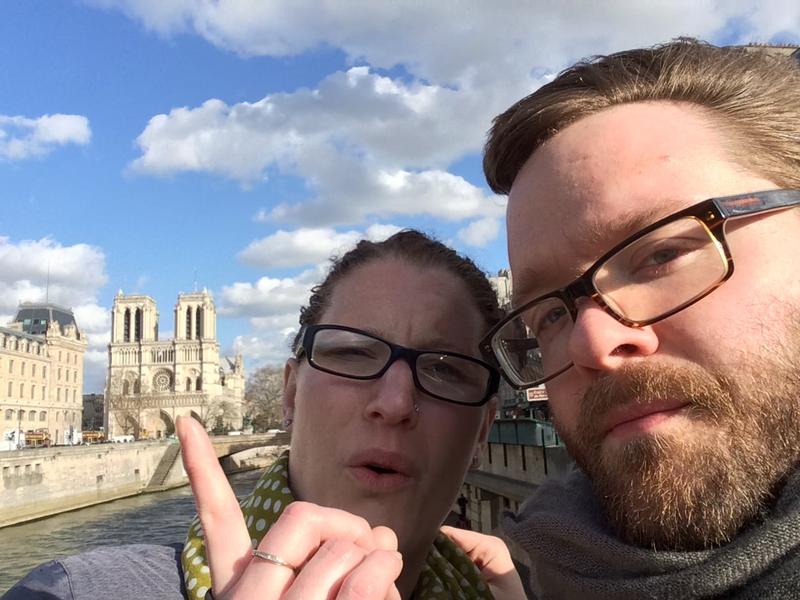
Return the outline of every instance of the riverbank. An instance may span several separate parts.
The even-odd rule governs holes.
[[[158,492],[183,486],[188,482],[180,457],[180,448],[176,442],[161,441],[34,449],[0,453],[0,465],[3,487],[0,491],[0,528],[141,494]],[[286,440],[272,436],[239,436],[235,439],[219,438],[212,440],[226,474],[260,468],[270,463],[285,448]]]

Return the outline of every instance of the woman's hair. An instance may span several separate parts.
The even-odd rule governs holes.
[[[359,267],[374,261],[384,259],[399,259],[422,268],[440,268],[450,273],[463,282],[485,322],[487,330],[501,319],[503,314],[499,307],[496,294],[484,273],[476,266],[472,260],[459,254],[449,247],[417,230],[405,229],[380,242],[361,240],[354,248],[343,255],[331,259],[331,266],[324,280],[313,288],[308,305],[301,308],[299,321],[301,326],[318,323],[323,313],[329,305],[336,286],[342,279]],[[295,338],[293,348],[298,347],[300,330]]]
[[[681,38],[669,43],[649,48],[630,50],[584,60],[563,71],[554,79],[495,118],[486,143],[483,167],[489,185],[495,192],[507,194],[524,163],[543,143],[574,122],[610,107],[634,102],[665,101],[691,104],[701,109],[723,132],[731,158],[741,166],[784,187],[800,187],[800,65],[794,56],[774,54],[761,47],[717,47],[689,38]]]

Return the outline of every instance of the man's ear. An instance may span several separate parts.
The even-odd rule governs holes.
[[[296,372],[299,365],[298,361],[294,358],[290,358],[285,362],[284,373],[284,382],[282,400],[284,421],[293,421],[295,408],[296,380]]]

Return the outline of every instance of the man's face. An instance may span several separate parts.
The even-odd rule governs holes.
[[[612,524],[624,539],[640,545],[678,549],[701,548],[725,542],[762,507],[777,483],[798,461],[800,442],[800,384],[797,379],[800,332],[795,324],[800,306],[800,279],[795,275],[800,248],[800,221],[795,210],[730,222],[726,233],[736,266],[732,278],[706,298],[671,317],[644,328],[625,327],[588,299],[578,301],[579,313],[568,342],[573,367],[547,384],[552,414],[571,453],[591,478]],[[776,184],[748,172],[728,159],[719,129],[699,108],[663,102],[622,105],[579,120],[556,135],[529,158],[511,188],[508,210],[509,249],[517,305],[571,282],[608,249],[653,221],[707,198],[777,188]]]

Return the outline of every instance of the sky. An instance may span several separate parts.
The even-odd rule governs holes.
[[[301,306],[324,273],[329,257],[349,249],[359,238],[382,239],[404,226],[422,229],[472,257],[488,274],[507,266],[504,215],[506,199],[489,191],[481,171],[481,150],[491,118],[580,58],[692,35],[717,44],[800,43],[800,4],[795,0],[630,0],[434,1],[106,0],[3,0],[0,11],[0,324],[10,321],[20,301],[50,301],[71,307],[90,344],[85,357],[85,393],[104,391],[112,300],[117,292],[148,294],[159,304],[161,340],[172,336],[172,312],[178,293],[208,288],[218,309],[218,337],[223,355],[244,354],[246,371],[284,362]]]

